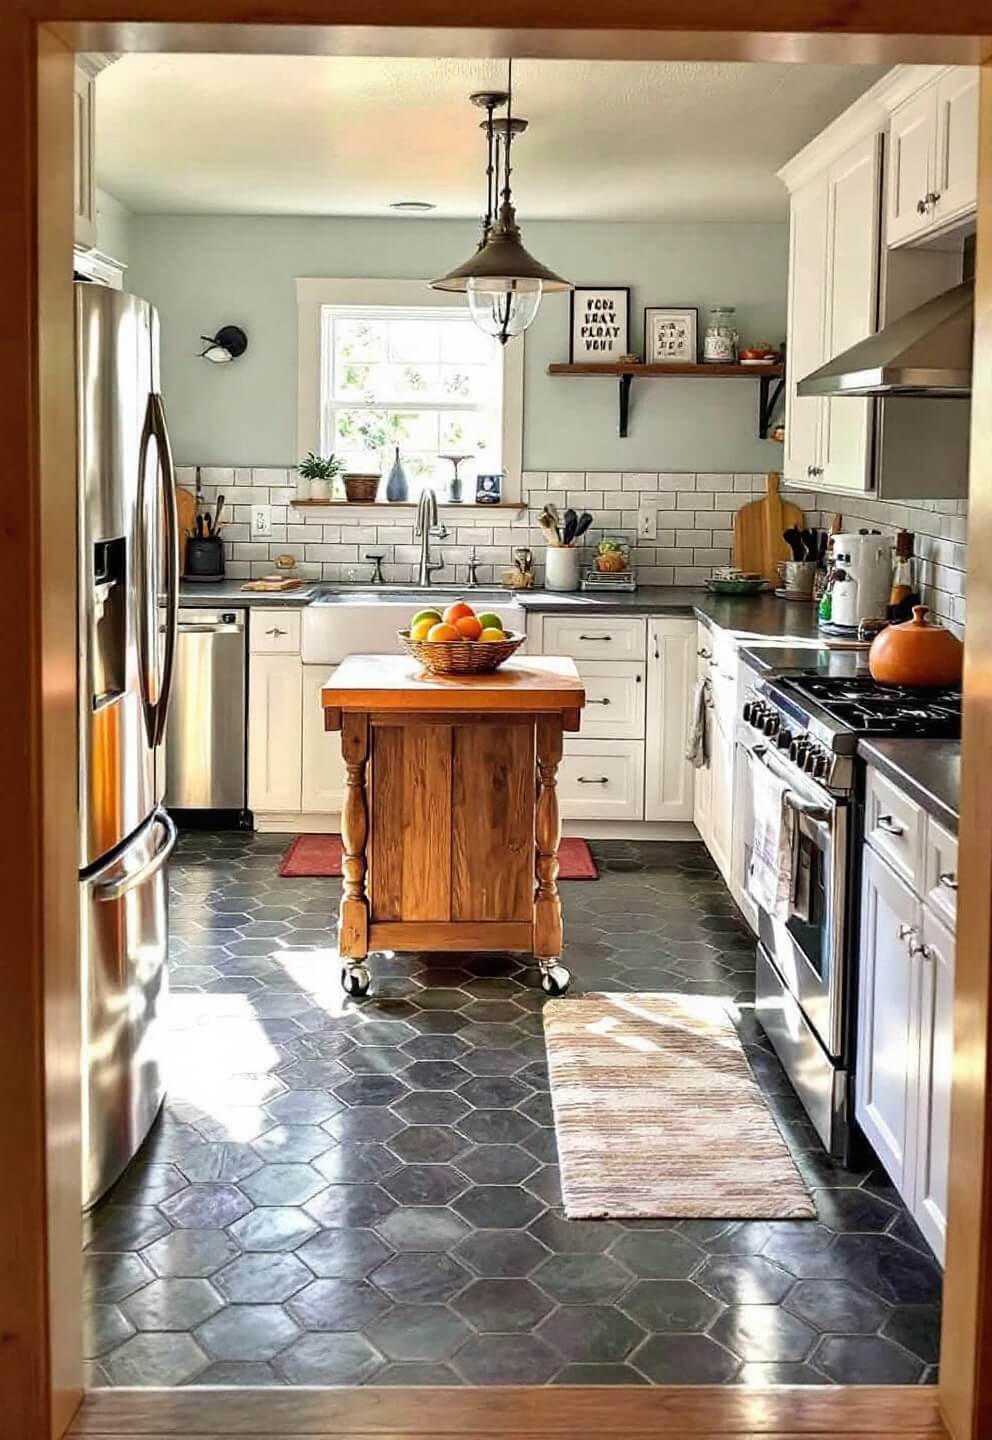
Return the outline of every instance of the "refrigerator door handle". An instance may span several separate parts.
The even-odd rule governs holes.
[[[130,891],[143,885],[157,873],[167,861],[177,842],[178,832],[174,822],[166,810],[160,809],[155,814],[153,823],[161,825],[165,832],[165,840],[141,869],[95,885],[93,893],[97,900],[103,902],[115,902]]]
[[[162,398],[158,392],[152,392],[149,397],[149,417],[156,444],[162,488],[166,527],[165,545],[166,549],[165,645],[159,694],[155,709],[155,729],[151,742],[155,747],[163,743],[173,687],[175,663],[179,600],[179,544],[175,470]],[[151,596],[152,603],[157,605],[157,596]]]

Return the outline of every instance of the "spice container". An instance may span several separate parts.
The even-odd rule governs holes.
[[[703,349],[703,362],[714,363],[734,363],[737,358],[739,335],[736,327],[735,308],[728,306],[713,306],[709,313],[709,322],[704,334]]]

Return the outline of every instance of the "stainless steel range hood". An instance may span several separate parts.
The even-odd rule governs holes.
[[[907,396],[943,398],[970,398],[972,369],[974,286],[970,280],[948,290],[884,327],[881,331],[861,341],[798,382],[797,393],[801,396]]]

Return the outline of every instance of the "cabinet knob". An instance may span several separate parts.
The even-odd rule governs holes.
[[[928,209],[933,207],[941,200],[941,192],[936,192],[930,191],[926,197],[926,205]]]
[[[927,198],[921,198],[917,203],[916,209],[919,215],[926,215],[928,207],[928,202]]]

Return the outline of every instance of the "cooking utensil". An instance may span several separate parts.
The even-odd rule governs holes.
[[[544,533],[550,546],[559,547],[561,543],[560,533],[554,519],[544,510],[538,517],[537,523]]]
[[[804,549],[803,559],[808,561],[815,562],[817,558],[818,532],[813,529],[804,529],[801,533],[801,538]]]
[[[818,568],[825,569],[826,552],[828,545],[829,536],[827,531],[821,531],[819,534],[819,539],[817,557]]]
[[[580,538],[589,528],[592,523],[593,517],[591,513],[587,511],[583,511],[579,517],[575,530],[574,539]]]
[[[513,557],[518,570],[522,575],[529,575],[533,569],[533,554],[529,547],[521,547],[513,550]]]
[[[562,541],[565,546],[569,546],[574,539],[578,520],[578,514],[573,508],[567,508],[564,514],[564,524],[562,534]]]
[[[216,505],[213,518],[213,534],[216,535],[220,532],[221,526],[221,517],[225,503],[225,495],[222,493],[217,496]]]
[[[868,656],[869,669],[873,679],[880,683],[923,688],[958,685],[961,680],[963,665],[963,647],[959,639],[949,630],[937,623],[928,620],[928,607],[920,605],[913,607],[913,620],[885,628],[873,639]]]
[[[801,531],[797,528],[788,528],[783,533],[783,539],[790,549],[793,561],[800,562],[804,559],[805,554]]]
[[[781,499],[779,491],[780,476],[775,472],[769,472],[767,479],[767,492],[765,496],[742,507],[736,514],[734,529],[734,563],[737,569],[761,574],[773,584],[777,582],[776,563],[791,558],[790,546],[782,539],[785,529],[797,529],[803,525],[803,515],[798,507]]]

